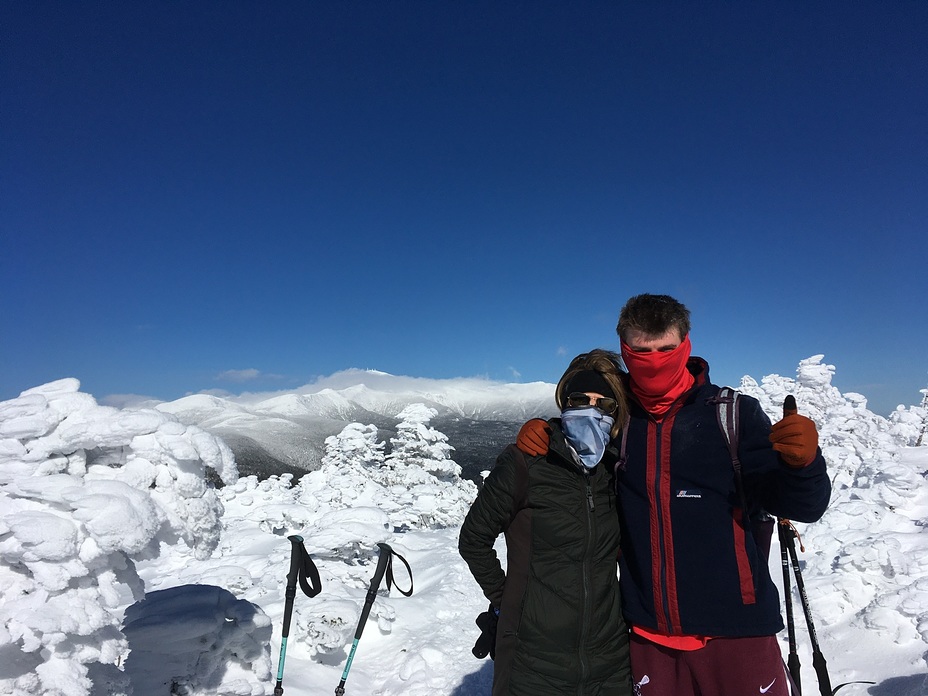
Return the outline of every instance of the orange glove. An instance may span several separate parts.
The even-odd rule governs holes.
[[[550,440],[550,430],[546,421],[542,419],[536,418],[528,421],[523,425],[518,434],[516,444],[521,451],[531,456],[541,456],[547,454]]]
[[[784,462],[791,467],[800,468],[807,466],[816,458],[818,446],[818,434],[814,421],[798,414],[795,398],[789,394],[784,401],[783,411],[784,415],[783,419],[772,426],[769,440]]]

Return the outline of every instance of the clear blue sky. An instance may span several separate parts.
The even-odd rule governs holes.
[[[617,348],[614,325],[626,297],[643,291],[674,294],[692,309],[694,352],[709,360],[714,381],[735,384],[742,375],[794,374],[799,360],[821,352],[837,368],[836,387],[865,394],[877,413],[917,402],[928,378],[928,10],[926,2],[448,2],[54,2],[14,0],[0,4],[0,400],[52,379],[73,375],[97,398],[131,392],[170,400],[195,391],[288,389],[350,366],[423,377],[486,376],[504,381],[556,381],[572,355],[595,346]]]

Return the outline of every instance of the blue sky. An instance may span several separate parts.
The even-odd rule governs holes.
[[[713,381],[737,384],[742,375],[794,374],[799,360],[821,352],[837,369],[835,386],[867,395],[872,409],[885,415],[898,403],[917,404],[928,381],[928,2],[409,2],[351,2],[4,2],[0,15],[0,400],[52,379],[73,375],[96,397],[132,393],[172,400],[192,391],[289,389],[350,366],[423,377],[485,376],[505,381],[556,381],[574,354],[596,346],[617,348],[614,326],[623,301],[640,292],[672,293],[692,309],[694,353],[709,359]]]

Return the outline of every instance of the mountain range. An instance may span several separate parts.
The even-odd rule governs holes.
[[[537,382],[523,384],[494,382],[477,378],[442,380],[393,376],[382,372],[356,369],[339,372],[316,383],[288,392],[237,395],[200,393],[153,405],[157,409],[222,438],[234,452],[241,476],[255,474],[261,479],[273,474],[292,473],[295,478],[320,467],[327,437],[337,434],[349,423],[375,424],[388,452],[390,438],[394,435],[399,413],[411,403],[423,403],[438,412],[429,424],[446,435],[454,450],[453,458],[462,468],[464,477],[477,481],[480,471],[491,468],[497,454],[515,438],[521,424],[529,418],[556,416],[553,384]]]

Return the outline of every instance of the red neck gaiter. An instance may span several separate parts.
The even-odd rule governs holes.
[[[629,373],[631,389],[642,405],[651,414],[657,416],[664,414],[670,407],[672,403],[691,387],[695,381],[693,376],[687,369],[687,362],[691,353],[691,344],[688,335],[681,344],[672,351],[660,352],[656,351],[639,353],[634,352],[622,341],[621,346],[621,354]]]

